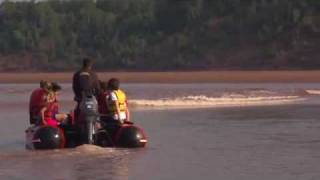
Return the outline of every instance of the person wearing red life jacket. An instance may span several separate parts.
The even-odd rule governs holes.
[[[107,117],[110,112],[108,108],[107,101],[107,99],[109,99],[110,92],[107,87],[107,83],[102,81],[100,81],[100,85],[101,89],[100,93],[97,99],[98,103],[98,110],[99,114],[103,115],[102,116],[101,119],[104,120],[102,119],[107,119]]]
[[[40,88],[35,89],[31,94],[29,104],[29,120],[30,124],[37,125],[41,124],[41,116],[40,112],[43,107],[45,106],[48,93],[52,86],[50,82],[45,81],[41,80],[40,84]]]
[[[58,91],[52,91],[48,93],[45,106],[41,109],[41,114],[42,124],[51,126],[56,127],[62,123],[63,123],[68,119],[68,115],[64,113],[59,113],[59,105],[57,100],[56,93]]]
[[[46,102],[45,106],[41,109],[42,123],[43,125],[47,125],[56,127],[58,126],[58,122],[56,118],[55,117],[56,114],[58,114],[58,105],[56,101],[55,103],[55,97],[53,92],[49,92],[48,96],[47,94]]]

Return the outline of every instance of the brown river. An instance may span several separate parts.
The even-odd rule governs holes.
[[[320,180],[320,84],[285,84],[269,83],[267,84],[126,84],[122,87],[129,95],[132,119],[137,125],[145,130],[149,141],[146,148],[138,149],[103,148],[91,145],[85,145],[72,149],[37,151],[25,150],[24,132],[28,125],[28,101],[31,91],[36,88],[38,84],[0,84],[0,180],[7,180],[128,180],[240,180]],[[74,105],[72,101],[73,97],[70,84],[62,84],[63,89],[60,98],[63,111],[70,111]]]

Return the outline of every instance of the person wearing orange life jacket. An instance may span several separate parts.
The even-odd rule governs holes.
[[[107,108],[111,117],[115,120],[119,120],[121,122],[130,121],[130,115],[128,107],[127,98],[125,93],[119,88],[120,84],[119,80],[115,78],[111,78],[108,82],[107,86],[108,88],[109,94],[107,99]]]

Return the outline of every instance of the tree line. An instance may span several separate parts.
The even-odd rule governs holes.
[[[320,68],[320,54],[318,46],[320,42],[320,0],[314,0],[58,0],[36,1],[4,1],[0,6],[0,71],[7,71],[11,70],[20,71],[67,71],[79,67],[80,61],[83,57],[93,57],[96,61],[96,67],[100,70],[182,70],[215,69],[315,69]]]

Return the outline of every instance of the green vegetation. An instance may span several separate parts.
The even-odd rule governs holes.
[[[89,56],[97,60],[97,67],[101,70],[185,70],[208,69],[320,69],[319,57],[320,31],[320,0],[314,0],[67,0],[63,1],[55,0],[48,1],[21,1],[17,2],[5,1],[0,6],[0,70],[31,71],[62,71],[76,69],[82,57]]]

